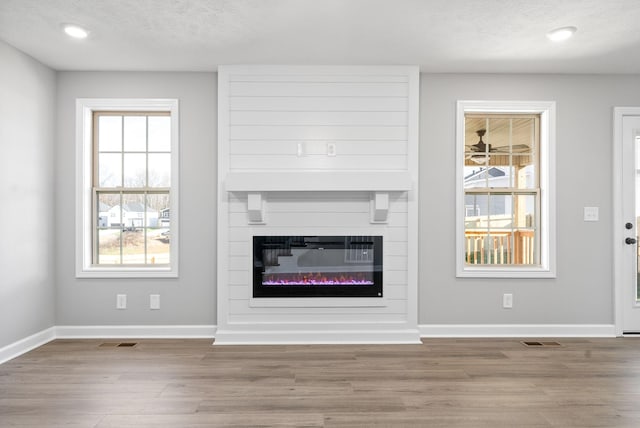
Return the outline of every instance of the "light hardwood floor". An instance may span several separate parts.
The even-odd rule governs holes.
[[[214,426],[265,427],[269,426],[344,427],[640,427],[640,338],[612,339],[558,339],[562,346],[526,348],[518,339],[426,339],[420,345],[211,346],[211,340],[138,340],[135,347],[99,346],[115,340],[57,340],[0,366],[0,426],[65,427],[197,427]]]

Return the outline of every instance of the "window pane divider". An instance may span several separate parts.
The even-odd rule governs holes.
[[[477,187],[472,188],[467,188],[463,191],[468,194],[492,194],[496,195],[503,194],[508,194],[531,195],[537,195],[540,190],[538,189],[528,189],[506,188],[493,188]]]
[[[169,193],[171,188],[165,187],[103,187],[95,187],[94,190],[97,193],[147,193],[151,194],[156,193],[160,194],[163,193]]]

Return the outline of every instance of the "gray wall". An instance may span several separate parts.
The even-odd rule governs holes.
[[[58,285],[56,325],[215,325],[215,297],[216,199],[217,129],[217,94],[216,73],[134,73],[102,72],[58,72],[57,124],[57,208],[56,212],[57,284]],[[74,260],[75,209],[75,98],[178,98],[180,113],[180,277],[176,279],[76,279]],[[115,310],[117,293],[128,294],[128,310]],[[161,294],[161,310],[149,310],[149,294]]]
[[[4,346],[53,326],[55,293],[53,253],[54,239],[54,227],[53,218],[55,209],[54,190],[54,143],[55,73],[31,58],[0,41],[0,157],[0,276],[0,349]]]
[[[421,78],[420,167],[420,261],[419,320],[421,324],[545,323],[596,324],[613,323],[612,282],[612,165],[612,106],[640,106],[640,76],[498,75],[454,75],[422,74]],[[216,77],[215,73],[112,73],[62,72],[58,75],[57,193],[56,228],[58,325],[179,324],[215,324],[215,283]],[[181,119],[181,263],[179,280],[77,280],[74,275],[74,100],[78,97],[175,97],[180,99]],[[481,279],[456,279],[454,254],[455,168],[455,102],[459,99],[524,100],[553,100],[557,102],[557,201],[558,277],[549,280]],[[600,206],[600,222],[588,223],[582,221],[583,206]],[[129,309],[120,312],[115,309],[115,293],[129,294]],[[162,310],[148,311],[148,293],[161,293]],[[504,292],[514,293],[514,309],[501,309],[501,299]]]
[[[419,311],[421,324],[525,323],[536,324],[548,323],[587,324],[613,323],[612,239],[612,119],[614,106],[640,106],[640,76],[540,75],[453,75],[423,74],[421,78],[420,169],[420,277]],[[455,104],[458,99],[473,100],[549,100],[557,102],[557,278],[548,280],[483,279],[456,279],[455,274],[455,198]],[[593,223],[583,222],[583,206],[600,206],[600,222]],[[502,295],[505,291],[514,294],[514,308],[509,310],[502,309]]]

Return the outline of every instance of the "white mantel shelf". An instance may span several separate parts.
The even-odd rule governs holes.
[[[412,189],[412,179],[408,172],[400,171],[310,171],[308,172],[231,172],[227,174],[225,181],[225,189],[230,192],[284,192],[289,191],[293,192],[306,191],[364,191],[379,192],[408,191]]]

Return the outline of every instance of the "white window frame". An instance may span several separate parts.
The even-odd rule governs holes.
[[[76,274],[77,278],[178,278],[179,220],[178,214],[179,200],[179,112],[177,99],[76,99]],[[96,111],[169,111],[171,119],[171,177],[170,196],[171,230],[170,262],[168,266],[95,266],[92,259],[93,245],[93,209],[92,205],[93,149],[93,113]]]
[[[456,276],[475,278],[556,278],[556,211],[555,207],[556,177],[555,157],[556,135],[556,103],[552,101],[505,101],[483,100],[459,100],[457,104],[456,121],[456,261]],[[469,265],[465,263],[465,234],[464,219],[465,215],[464,162],[465,113],[511,114],[540,114],[539,170],[540,200],[540,265]]]

